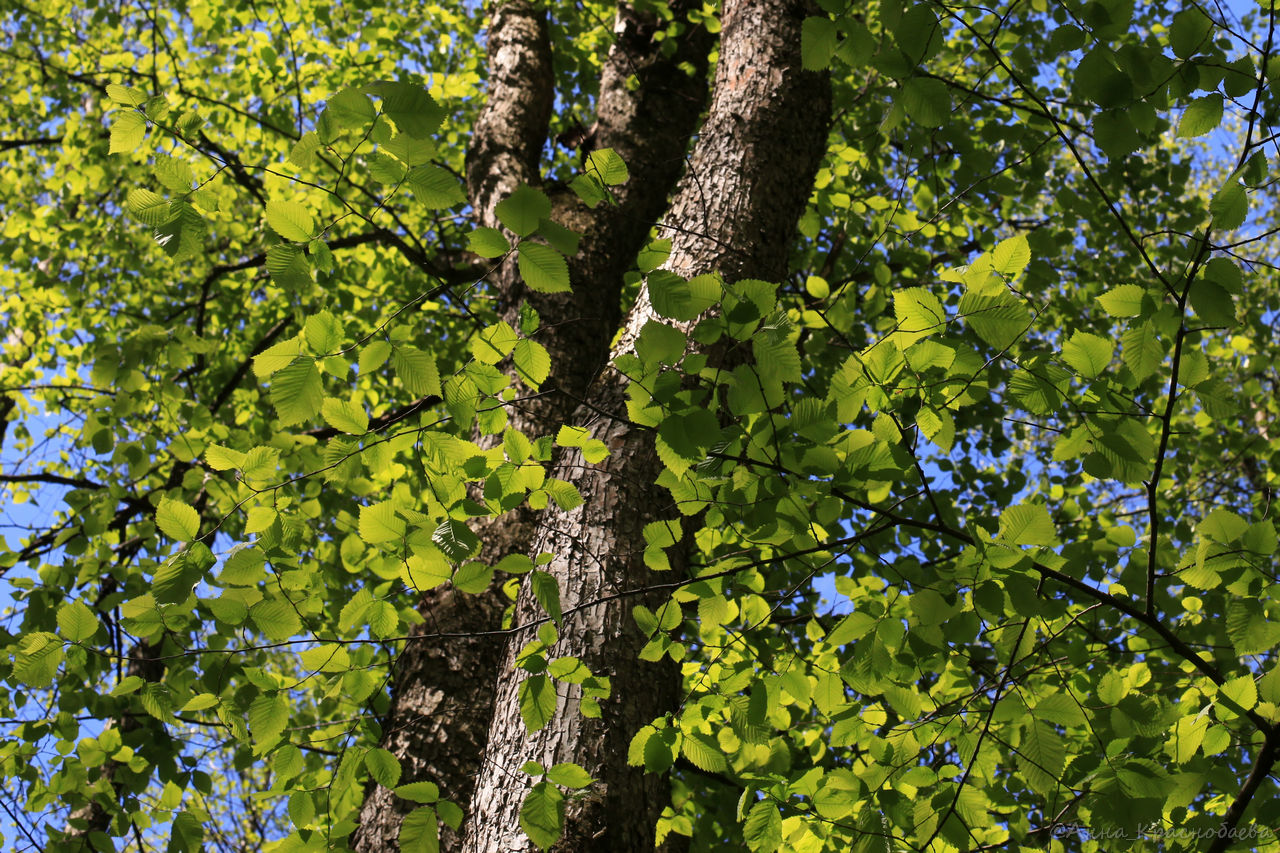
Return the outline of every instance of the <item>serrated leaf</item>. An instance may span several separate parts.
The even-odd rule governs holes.
[[[365,764],[372,778],[380,785],[386,788],[394,788],[398,783],[401,773],[401,766],[399,760],[389,751],[383,748],[373,748],[365,756]]]
[[[522,380],[532,388],[537,389],[548,377],[551,365],[550,357],[546,349],[539,343],[527,338],[522,338],[515,344],[513,356],[514,364]]]
[[[439,824],[436,810],[429,806],[420,806],[408,814],[401,824],[397,838],[397,846],[400,853],[439,853]]]
[[[176,500],[166,499],[161,501],[156,513],[156,522],[162,533],[172,539],[179,541],[189,541],[194,539],[199,535],[200,520],[199,515],[193,507]]]
[[[561,608],[559,585],[555,578],[545,571],[538,570],[532,572],[529,576],[532,590],[539,603],[557,625],[561,624],[563,616]]]
[[[276,244],[267,250],[266,267],[273,282],[287,290],[295,290],[304,287],[311,282],[311,268],[301,247],[290,244]]]
[[[126,207],[133,216],[146,225],[157,226],[161,225],[171,218],[170,206],[168,200],[156,193],[143,188],[136,188],[130,191],[126,199]]]
[[[1019,766],[1036,791],[1047,794],[1055,790],[1059,783],[1066,759],[1066,750],[1061,736],[1043,722],[1035,721],[1028,725],[1021,745]]]
[[[446,209],[465,202],[466,196],[458,179],[451,173],[437,166],[428,164],[415,167],[409,171],[406,180],[416,200],[430,210]]]
[[[106,93],[113,102],[126,107],[134,107],[143,105],[146,101],[148,96],[144,93],[130,87],[115,83],[110,83],[105,88]]]
[[[324,399],[322,378],[313,359],[299,359],[273,374],[270,381],[270,398],[282,425],[289,426],[308,420],[318,413]]]
[[[509,252],[511,247],[506,237],[499,230],[488,227],[476,227],[468,236],[468,247],[470,252],[485,258],[493,258],[502,256]]]
[[[743,839],[752,851],[776,851],[782,849],[782,819],[777,805],[768,799],[753,804],[743,825]]]
[[[1133,317],[1141,315],[1144,292],[1143,288],[1134,284],[1124,284],[1116,287],[1098,297],[1098,302],[1111,317]]]
[[[521,185],[509,196],[495,206],[494,213],[502,224],[519,236],[526,237],[534,233],[542,219],[550,217],[552,206],[548,197],[542,191],[526,185]]]
[[[1210,210],[1213,227],[1224,230],[1233,230],[1243,225],[1248,213],[1248,198],[1246,190],[1238,183],[1233,180],[1216,193],[1210,201]]]
[[[112,118],[110,136],[109,154],[126,153],[131,153],[138,149],[144,141],[147,124],[146,119],[143,115],[135,111],[117,112]]]
[[[91,638],[96,632],[99,626],[98,619],[91,609],[81,601],[67,602],[58,608],[56,618],[57,623],[64,638],[72,642],[79,642]]]
[[[361,405],[352,400],[346,399],[326,398],[321,407],[321,412],[324,419],[328,424],[339,431],[354,435],[361,435],[368,430],[369,421],[367,414]]]
[[[1122,359],[1130,371],[1139,382],[1152,375],[1159,367],[1164,359],[1164,350],[1157,336],[1154,324],[1149,321],[1134,328],[1127,329],[1122,335]]]
[[[947,86],[937,79],[922,77],[912,77],[903,85],[899,98],[899,102],[906,113],[913,121],[926,127],[939,128],[945,124],[951,112],[951,99]]]
[[[1063,346],[1063,360],[1086,379],[1093,379],[1103,373],[1109,365],[1114,354],[1112,342],[1102,337],[1078,330]]]
[[[518,690],[518,698],[521,716],[527,730],[531,734],[540,730],[553,718],[557,705],[557,696],[554,683],[548,676],[536,674],[530,676],[520,683]]]
[[[454,520],[446,520],[432,533],[432,540],[451,561],[458,562],[470,556],[479,549],[479,539],[464,523]]]
[[[362,350],[358,360],[358,368],[361,375],[366,374],[378,369],[392,353],[392,347],[388,342],[381,340],[375,340],[367,344]]]
[[[727,768],[727,762],[721,749],[713,737],[696,732],[686,732],[683,738],[681,748],[683,754],[694,766],[704,771],[714,773],[724,773]]]
[[[520,810],[519,821],[521,827],[532,842],[541,850],[546,850],[555,844],[560,838],[563,828],[565,812],[565,804],[564,795],[555,786],[544,781],[534,785],[526,795]]]
[[[607,186],[613,186],[625,183],[629,178],[629,171],[621,156],[611,148],[602,148],[591,151],[588,155],[585,170]]]
[[[388,501],[361,507],[358,526],[360,538],[368,544],[380,544],[386,542],[402,540],[405,532],[405,521],[399,517],[393,505]]]
[[[503,320],[483,328],[470,342],[470,349],[474,357],[479,361],[486,364],[496,364],[510,354],[519,339],[518,335],[514,329]]]
[[[1006,509],[1000,516],[1000,537],[1014,545],[1041,545],[1048,546],[1056,544],[1056,531],[1046,507],[1040,504],[1023,504]]]
[[[835,23],[827,17],[806,17],[802,23],[801,38],[801,51],[802,67],[809,71],[821,71],[829,67],[832,58],[835,54],[838,41],[838,34]]]
[[[1221,94],[1214,93],[1197,99],[1187,106],[1179,121],[1176,135],[1181,138],[1193,138],[1206,134],[1219,126],[1223,116],[1223,99]]]
[[[304,331],[307,342],[313,352],[319,355],[324,355],[340,349],[345,337],[345,329],[340,320],[327,310],[323,310],[309,317],[304,324]]]
[[[445,116],[445,111],[431,96],[423,86],[415,83],[394,81],[382,81],[371,85],[369,89],[383,99],[382,111],[392,119],[401,133],[417,139],[429,139],[439,127]]]
[[[263,754],[280,740],[289,719],[289,706],[287,696],[281,693],[260,696],[251,703],[247,716],[247,723],[254,742],[256,754]]]
[[[250,608],[250,616],[258,630],[270,641],[277,642],[293,636],[301,630],[302,623],[293,605],[286,601],[273,599],[258,602]]]
[[[561,763],[553,766],[547,773],[547,780],[567,788],[579,789],[589,787],[594,781],[590,774],[576,763]]]
[[[435,360],[431,355],[411,346],[399,345],[394,348],[391,357],[392,364],[398,378],[411,393],[419,397],[434,396],[441,396],[442,392],[439,374]]]
[[[34,687],[47,687],[52,681],[64,658],[63,642],[56,635],[45,632],[35,632],[19,639],[17,646],[17,652],[13,665],[13,676],[19,683]]]
[[[393,790],[397,797],[422,804],[430,804],[438,801],[440,792],[439,788],[435,783],[428,781],[421,781],[398,786]]]
[[[268,225],[283,239],[298,242],[308,242],[314,234],[315,228],[310,212],[302,205],[296,202],[285,200],[270,200],[266,206],[266,217]]]
[[[216,470],[222,471],[239,469],[244,461],[245,454],[218,444],[212,444],[205,448],[204,456],[207,464]]]
[[[548,293],[571,291],[567,261],[559,252],[549,246],[537,243],[521,242],[518,251],[518,267],[523,280],[533,291]]]

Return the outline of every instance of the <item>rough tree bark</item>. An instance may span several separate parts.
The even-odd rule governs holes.
[[[684,32],[674,52],[666,56],[652,37],[659,23],[654,16],[621,2],[616,13],[615,41],[603,65],[597,102],[596,146],[615,148],[628,164],[633,179],[616,191],[618,205],[590,211],[566,187],[545,187],[553,202],[552,219],[583,234],[578,255],[570,260],[571,294],[537,294],[524,287],[513,262],[499,267],[489,281],[504,320],[517,327],[520,304],[527,301],[539,312],[545,332],[538,337],[551,355],[553,371],[541,394],[509,410],[509,425],[532,437],[555,432],[579,404],[603,361],[620,316],[619,300],[624,277],[683,169],[684,155],[706,100],[706,71],[712,36],[701,26]],[[496,585],[487,594],[465,595],[446,587],[424,596],[422,633],[475,636],[409,643],[396,661],[390,710],[384,721],[383,745],[401,760],[403,782],[434,781],[445,797],[467,805],[488,735],[505,638],[497,634],[507,602]],[[467,191],[479,225],[501,228],[493,208],[522,183],[542,187],[541,158],[547,139],[553,97],[552,58],[544,6],[508,1],[493,6],[487,46],[490,73],[487,99],[468,151]],[[398,849],[396,838],[404,816],[416,806],[371,783],[352,844],[362,853]],[[528,552],[537,521],[531,512],[515,510],[476,528],[490,563],[513,551]],[[459,840],[445,828],[442,848],[455,849]],[[672,8],[681,15],[691,3],[680,0]],[[626,85],[633,74],[640,85]]]
[[[518,690],[523,674],[512,666],[531,634],[519,631],[508,643],[486,752],[467,820],[463,849],[480,853],[535,850],[518,826],[520,807],[533,781],[519,770],[530,759],[548,767],[563,761],[581,764],[598,780],[586,797],[569,802],[560,850],[652,850],[655,822],[668,797],[663,780],[629,768],[626,759],[629,737],[643,725],[677,707],[679,683],[675,666],[643,663],[636,656],[645,640],[628,614],[642,598],[605,599],[612,594],[644,586],[650,576],[638,546],[645,523],[673,515],[669,496],[653,483],[661,468],[649,432],[631,427],[626,418],[627,378],[608,366],[589,390],[590,404],[579,407],[573,418],[609,447],[612,455],[601,465],[589,466],[575,453],[565,454],[554,475],[574,481],[585,501],[573,511],[544,513],[532,551],[556,555],[547,568],[558,581],[565,610],[587,604],[567,620],[553,654],[578,656],[596,674],[610,677],[613,691],[600,719],[586,719],[579,713],[580,688],[564,684],[554,719],[530,737],[519,714]],[[752,277],[779,279],[784,275],[788,248],[825,145],[830,96],[826,78],[800,70],[800,31],[807,4],[793,0],[731,0],[723,5],[721,50],[710,109],[665,224],[674,246],[666,268],[685,276],[717,271],[729,281]],[[640,329],[655,316],[645,292],[627,317],[614,356],[632,351]],[[517,603],[515,623],[526,624],[541,615],[533,594],[526,588]]]

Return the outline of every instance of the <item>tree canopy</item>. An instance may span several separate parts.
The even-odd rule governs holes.
[[[0,114],[0,484],[4,497],[0,645],[0,835],[17,851],[898,850],[1280,850],[1276,766],[1280,745],[1280,593],[1274,511],[1280,300],[1272,160],[1280,158],[1275,3],[1176,6],[1119,0],[1010,0],[995,5],[822,0],[494,0],[481,4],[273,2],[10,2],[0,12],[7,110]]]

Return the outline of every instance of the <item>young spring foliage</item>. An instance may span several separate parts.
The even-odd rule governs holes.
[[[1,16],[11,113],[0,121],[6,219],[0,230],[0,407],[8,538],[0,557],[9,612],[0,627],[0,772],[22,811],[0,829],[17,849],[237,846],[274,851],[341,850],[358,843],[362,803],[385,790],[400,804],[399,849],[428,851],[467,835],[472,804],[443,778],[425,779],[387,724],[395,704],[393,664],[424,643],[453,656],[469,631],[437,629],[432,606],[447,596],[499,596],[519,649],[484,678],[514,683],[520,723],[531,737],[571,711],[607,726],[606,709],[646,689],[564,651],[594,605],[623,601],[645,665],[679,668],[681,700],[626,735],[628,772],[665,778],[653,841],[688,835],[692,850],[1105,849],[1101,836],[1164,849],[1280,848],[1273,768],[1280,748],[1280,608],[1273,504],[1277,435],[1275,208],[1274,8],[1260,6],[1242,21],[1196,5],[1029,2],[986,8],[931,3],[818,4],[801,12],[799,65],[830,80],[836,109],[811,118],[829,142],[778,280],[671,270],[672,235],[711,227],[696,217],[649,222],[610,304],[552,324],[537,311],[595,285],[575,276],[601,223],[623,218],[640,168],[609,146],[574,152],[535,140],[538,180],[518,180],[484,216],[466,163],[495,83],[475,10],[450,4],[377,9],[189,3],[182,11],[54,3]],[[625,395],[624,419],[651,454],[662,501],[609,509],[641,523],[630,549],[644,569],[598,600],[580,600],[550,552],[493,547],[503,524],[584,514],[584,483],[624,451],[600,438],[597,417],[512,425],[580,366],[555,362],[556,344],[594,322]],[[524,786],[515,831],[545,850],[614,782],[576,762],[527,761],[503,769]],[[605,96],[592,82],[617,44],[612,5],[550,5],[553,88],[585,109]],[[707,74],[723,11],[708,3],[637,3],[682,75]],[[786,184],[787,162],[742,165]],[[520,623],[514,603],[525,588],[538,615]],[[634,330],[616,319],[639,304],[648,312]],[[700,67],[677,52],[704,35]],[[636,135],[658,134],[660,121],[636,114]]]

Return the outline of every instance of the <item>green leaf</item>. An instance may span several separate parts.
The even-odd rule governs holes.
[[[511,247],[506,237],[497,229],[486,227],[477,227],[469,233],[468,238],[469,250],[473,253],[485,258],[500,257],[510,251]]]
[[[1030,317],[1026,306],[1014,296],[1008,294],[992,295],[979,295],[970,291],[961,298],[959,311],[971,328],[985,341],[998,351],[1009,347],[1027,331],[1030,325]]]
[[[141,188],[136,188],[130,191],[126,199],[126,207],[133,216],[146,225],[157,226],[161,225],[171,218],[170,206],[167,199],[149,190]]]
[[[369,90],[383,99],[382,111],[393,120],[400,132],[414,138],[421,139],[430,138],[440,126],[445,116],[445,111],[420,84],[406,82],[382,81],[368,86]]]
[[[1114,354],[1113,344],[1108,339],[1081,331],[1076,331],[1063,347],[1063,360],[1086,379],[1094,379],[1105,371],[1109,365]]]
[[[894,308],[898,323],[897,332],[904,338],[897,343],[901,349],[916,341],[944,330],[946,319],[945,312],[939,299],[924,288],[916,287],[895,291],[894,296]]]
[[[827,69],[835,53],[838,41],[838,35],[835,23],[828,18],[822,17],[806,17],[802,23],[801,36],[801,51],[802,67],[809,71],[821,71]]]
[[[212,444],[205,448],[205,458],[208,465],[216,470],[222,471],[238,469],[243,465],[245,454],[239,451],[216,444]]]
[[[553,766],[547,773],[547,779],[551,782],[567,788],[580,789],[589,787],[594,781],[590,774],[577,764],[571,763],[561,763]]]
[[[1144,292],[1143,288],[1134,284],[1119,285],[1098,298],[1098,302],[1106,313],[1113,317],[1135,317],[1141,315]]]
[[[1231,294],[1215,282],[1197,278],[1192,284],[1189,295],[1190,302],[1196,314],[1206,325],[1218,327],[1231,327],[1236,325],[1235,307]]]
[[[401,764],[394,754],[384,748],[373,748],[365,756],[365,764],[372,778],[381,786],[387,788],[395,788],[401,775]]]
[[[324,355],[340,349],[345,338],[346,333],[342,323],[330,311],[321,311],[307,318],[304,328],[305,337],[312,351],[318,355]]]
[[[473,355],[477,360],[487,364],[496,364],[510,354],[518,341],[519,337],[515,330],[503,320],[482,329],[470,342],[470,349]]]
[[[435,783],[427,781],[421,781],[398,786],[393,790],[397,797],[418,803],[429,804],[436,802],[439,798],[439,788]]]
[[[18,683],[37,688],[50,686],[64,658],[63,642],[54,634],[43,632],[34,632],[23,637],[18,641],[16,654],[13,665],[13,676]]]
[[[133,153],[144,143],[147,124],[146,119],[141,113],[133,111],[115,113],[111,123],[109,153],[113,154],[122,153],[126,154]]]
[[[187,541],[194,540],[199,535],[200,521],[199,515],[193,507],[176,500],[166,499],[161,501],[156,513],[157,525],[164,534],[170,538],[179,541]]]
[[[560,625],[563,617],[560,600],[560,592],[558,583],[554,577],[545,571],[535,570],[529,576],[532,590],[539,603],[552,619],[555,624]]]
[[[405,532],[405,521],[398,516],[392,503],[388,501],[361,507],[359,517],[359,534],[361,539],[369,545],[402,540]]]
[[[552,209],[551,201],[542,191],[526,185],[521,185],[509,196],[495,206],[495,214],[501,223],[520,237],[526,237],[534,233],[542,219],[550,217]]]
[[[1209,34],[1212,27],[1211,21],[1199,8],[1192,6],[1176,14],[1173,18],[1169,33],[1169,42],[1174,54],[1181,59],[1188,59],[1200,49],[1208,45]]]
[[[116,83],[110,83],[105,88],[106,93],[113,102],[125,107],[133,107],[142,106],[147,101],[147,95],[135,89]]]
[[[213,565],[215,561],[209,549],[201,543],[195,543],[189,550],[178,554],[160,566],[154,574],[151,590],[157,604],[175,604],[183,602],[192,594],[193,587],[202,579],[205,571]]]
[[[1215,93],[1197,99],[1187,106],[1181,117],[1177,129],[1177,136],[1181,138],[1193,138],[1206,134],[1219,126],[1223,116],[1223,97],[1219,94]]]
[[[945,84],[936,79],[923,77],[912,77],[902,87],[899,101],[908,116],[915,122],[926,127],[939,128],[945,124],[952,110],[950,94]]]
[[[520,683],[518,690],[518,698],[521,716],[527,730],[531,734],[540,730],[551,720],[555,713],[557,705],[557,698],[554,683],[547,675],[536,674],[530,676]]]
[[[260,696],[251,703],[247,716],[247,723],[255,745],[255,753],[260,755],[265,753],[281,739],[289,718],[288,696],[282,693]]]
[[[1159,340],[1153,322],[1146,322],[1139,326],[1125,330],[1121,337],[1122,347],[1122,359],[1136,379],[1140,382],[1153,374],[1164,361],[1164,349]]]
[[[75,601],[62,604],[57,611],[56,620],[64,638],[71,642],[78,642],[89,639],[97,632],[99,625],[98,619],[91,609],[81,601]]]
[[[1027,725],[1021,746],[1018,765],[1034,789],[1043,794],[1049,794],[1056,790],[1059,784],[1066,759],[1066,749],[1061,736],[1043,722],[1033,721]]]
[[[586,166],[587,171],[607,186],[613,186],[625,183],[629,178],[629,173],[626,165],[622,158],[611,148],[600,148],[592,151],[588,154]]]
[[[1210,203],[1211,222],[1216,229],[1233,230],[1244,224],[1248,213],[1248,196],[1243,186],[1232,180],[1213,196]]]
[[[352,400],[327,398],[322,403],[321,412],[324,419],[328,424],[339,431],[354,435],[361,435],[367,432],[369,423],[368,416],[361,405]]]
[[[550,372],[551,360],[547,350],[539,343],[527,338],[522,338],[515,344],[513,362],[522,380],[532,388],[537,389],[547,378]]]
[[[397,838],[398,850],[402,853],[439,853],[439,823],[436,809],[429,806],[421,806],[408,814],[401,824]],[[441,802],[441,806],[449,804]]]
[[[1056,531],[1046,507],[1041,504],[1023,504],[1006,509],[1000,516],[1000,537],[1014,545],[1038,545],[1049,546],[1057,544]]]
[[[532,842],[541,850],[546,850],[555,844],[560,838],[563,828],[565,813],[565,801],[563,793],[552,784],[544,781],[534,785],[525,797],[520,810],[519,821],[521,827]]]
[[[296,242],[309,242],[313,236],[315,229],[311,214],[304,206],[296,202],[284,200],[273,200],[266,203],[266,217],[268,225],[283,239]]]
[[[727,769],[727,762],[721,749],[713,737],[696,732],[686,732],[682,740],[681,749],[685,757],[696,767],[704,771],[712,773],[724,773]]]
[[[406,180],[415,198],[429,210],[446,209],[466,202],[466,196],[458,179],[448,171],[433,165],[420,165],[409,171]]]
[[[438,370],[435,360],[431,355],[411,346],[399,345],[394,348],[391,358],[392,364],[397,376],[409,392],[419,397],[442,396],[442,389]]]
[[[267,252],[266,266],[273,282],[287,290],[300,290],[311,282],[311,268],[301,247],[288,244],[279,244],[269,248]]]
[[[777,805],[769,799],[754,803],[743,826],[743,838],[751,851],[777,851],[783,847],[782,828],[782,819]]]
[[[383,340],[374,340],[364,346],[358,360],[358,368],[361,375],[365,375],[376,370],[384,364],[393,351],[390,344]]]
[[[492,583],[495,568],[479,561],[465,563],[452,575],[452,582],[455,588],[465,593],[472,594],[479,594],[488,589]]]
[[[526,285],[534,291],[548,293],[571,291],[567,261],[559,252],[549,246],[537,243],[521,242],[518,251],[518,268]]]
[[[288,366],[272,375],[270,385],[271,401],[283,426],[290,426],[308,420],[318,413],[324,399],[322,379],[314,361],[310,359],[298,359]]]
[[[256,626],[269,641],[278,642],[296,635],[302,627],[302,623],[294,606],[289,602],[276,599],[259,601],[250,608],[250,616]]]
[[[1254,708],[1258,700],[1256,684],[1252,675],[1244,675],[1228,681],[1219,687],[1219,696],[1234,704],[1244,711],[1248,711]]]

